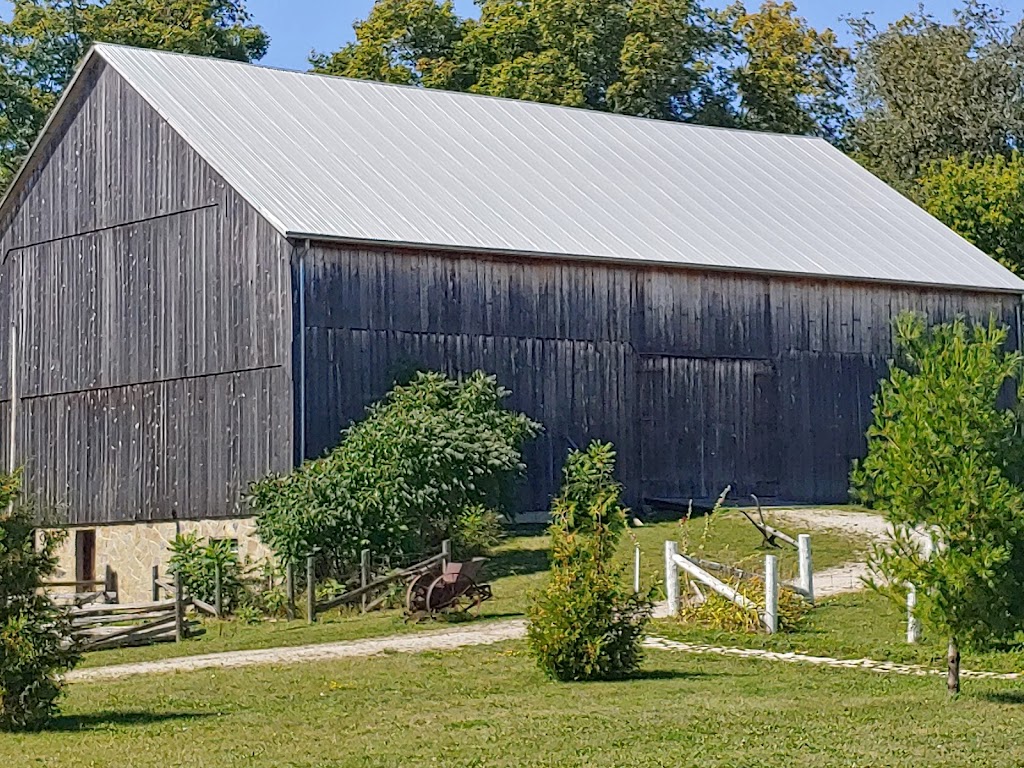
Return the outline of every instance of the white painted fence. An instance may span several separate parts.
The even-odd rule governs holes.
[[[765,597],[763,609],[755,603],[716,577],[685,555],[679,553],[676,541],[665,541],[665,584],[669,615],[678,615],[681,605],[679,572],[683,571],[694,581],[700,583],[744,609],[755,611],[769,633],[778,632],[779,593],[780,583],[777,558],[773,555],[767,555],[765,561]],[[809,535],[802,534],[798,540],[800,575],[794,590],[813,602],[813,569]]]
[[[765,607],[762,620],[768,632],[773,634],[778,632],[779,590],[778,559],[772,555],[767,555],[765,559]]]
[[[907,617],[907,627],[906,640],[908,644],[916,644],[920,642],[922,634],[922,628],[920,620],[916,615],[917,603],[917,591],[915,585],[907,583],[907,597],[906,601]],[[937,549],[933,533],[922,529],[915,529],[920,537],[919,545],[923,559],[929,559]]]
[[[799,573],[797,587],[797,592],[807,599],[810,603],[814,604],[813,566],[812,562],[811,539],[809,534],[800,534],[797,539],[798,545],[798,559]]]

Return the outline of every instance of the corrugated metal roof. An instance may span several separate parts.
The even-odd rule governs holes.
[[[283,71],[238,63],[111,46],[96,48],[233,187],[286,235],[528,254],[541,254],[1022,291],[1024,282],[821,139],[708,128],[502,99]]]

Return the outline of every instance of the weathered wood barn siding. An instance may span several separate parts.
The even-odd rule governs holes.
[[[872,394],[891,354],[891,318],[902,309],[922,310],[934,321],[961,313],[983,321],[993,314],[1019,334],[1017,295],[612,263],[287,241],[205,162],[132,87],[98,56],[92,59],[21,182],[0,232],[0,465],[6,467],[13,422],[16,464],[24,465],[27,490],[42,507],[63,512],[71,524],[225,517],[246,513],[239,500],[249,482],[334,446],[341,430],[400,379],[419,368],[492,372],[514,393],[508,403],[544,423],[545,435],[529,446],[523,509],[546,509],[568,450],[595,437],[615,442],[628,498],[709,499],[731,484],[737,497],[754,492],[769,500],[844,501],[850,460],[862,453]],[[17,328],[14,360],[10,355],[12,323]]]
[[[7,467],[11,400],[9,328],[12,318],[18,323],[16,462],[25,466],[25,486],[42,507],[63,511],[72,524],[238,515],[240,488],[270,470],[285,470],[292,464],[291,287],[288,266],[290,246],[201,159],[115,71],[97,60],[73,94],[76,104],[44,148],[7,221],[0,223],[0,431],[0,461]]]
[[[616,266],[593,262],[495,257],[315,244],[302,257],[305,289],[306,456],[315,456],[336,443],[339,431],[389,388],[393,380],[419,368],[492,372],[514,393],[508,402],[544,423],[547,432],[527,452],[529,471],[525,509],[543,509],[556,488],[566,450],[594,438],[615,441],[619,454],[619,473],[632,497],[712,498],[730,483],[736,496],[754,493],[779,500],[844,501],[850,460],[863,452],[872,395],[891,355],[891,318],[903,309],[921,310],[936,321],[961,313],[984,320],[993,315],[1016,331],[1017,296],[678,269]]]

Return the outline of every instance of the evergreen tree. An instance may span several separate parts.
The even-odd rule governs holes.
[[[949,692],[959,693],[960,646],[976,647],[1012,637],[1024,618],[1024,496],[1020,484],[1021,442],[1015,413],[999,404],[1007,386],[1020,381],[1022,354],[1004,351],[1007,331],[994,325],[970,328],[962,319],[928,328],[922,316],[907,313],[899,317],[895,326],[900,357],[876,396],[866,458],[853,469],[852,484],[855,497],[883,511],[896,532],[893,541],[877,547],[872,556],[872,568],[881,578],[881,588],[902,604],[907,583],[916,587],[920,614],[926,625],[948,638]],[[920,543],[922,535],[935,542],[930,555]]]

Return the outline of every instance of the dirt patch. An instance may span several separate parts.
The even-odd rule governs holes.
[[[773,520],[778,524],[786,524],[790,527],[803,527],[820,530],[832,530],[850,534],[875,541],[883,541],[889,537],[891,529],[882,516],[872,513],[840,510],[802,508],[798,509],[774,509],[765,511],[765,517],[770,525]]]

